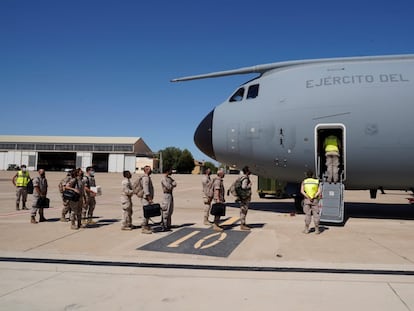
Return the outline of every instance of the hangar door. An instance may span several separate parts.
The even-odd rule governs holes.
[[[96,172],[108,172],[109,153],[93,153],[92,158],[92,165],[95,169]]]
[[[37,169],[44,169],[47,171],[63,171],[66,169],[76,169],[76,152],[39,152],[38,154]]]

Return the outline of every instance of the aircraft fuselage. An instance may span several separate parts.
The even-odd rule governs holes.
[[[238,89],[224,102],[216,107],[200,125],[195,134],[195,141],[201,150],[218,161],[238,168],[248,165],[255,174],[289,182],[300,182],[308,169],[317,170],[323,168],[323,154],[320,143],[323,133],[332,130],[340,133],[343,145],[341,157],[341,169],[347,189],[375,189],[380,186],[389,189],[407,189],[412,187],[414,176],[414,139],[412,134],[414,130],[413,114],[414,110],[414,56],[407,55],[402,57],[395,56],[350,58],[283,63],[276,64],[273,69],[263,70],[260,76],[244,84]],[[210,127],[211,136],[201,132]]]

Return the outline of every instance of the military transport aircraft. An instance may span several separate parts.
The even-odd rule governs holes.
[[[194,137],[195,144],[203,153],[222,163],[239,168],[248,165],[253,173],[265,177],[286,181],[289,187],[297,190],[306,170],[312,169],[323,182],[326,169],[322,142],[327,135],[333,134],[340,138],[342,144],[340,162],[341,180],[337,189],[326,187],[325,200],[328,193],[333,194],[334,203],[343,206],[343,189],[369,189],[374,199],[378,188],[403,190],[412,189],[414,180],[414,54],[382,56],[339,58],[291,61],[281,62],[174,79],[174,82],[241,74],[259,73],[257,77],[243,84],[226,100],[207,115],[197,128]],[[333,213],[339,213],[338,223],[343,215],[335,209]]]

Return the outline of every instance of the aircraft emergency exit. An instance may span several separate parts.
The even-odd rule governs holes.
[[[215,107],[200,123],[194,134],[195,145],[206,155],[222,163],[239,168],[248,165],[254,174],[285,181],[292,185],[298,185],[304,177],[304,172],[311,168],[322,181],[326,173],[323,139],[332,133],[341,140],[340,165],[341,184],[347,189],[369,189],[373,198],[378,188],[405,190],[413,188],[414,175],[414,54],[382,56],[338,58],[281,62],[174,79],[174,82],[241,74],[259,73],[257,77],[240,86],[221,104]]]

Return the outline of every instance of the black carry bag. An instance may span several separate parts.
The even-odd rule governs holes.
[[[40,208],[49,208],[50,201],[49,198],[43,197],[39,197],[37,203],[37,207]]]
[[[30,180],[27,185],[26,188],[28,194],[33,194],[34,189],[33,182],[34,181]]]
[[[76,192],[75,191],[70,189],[67,189],[63,191],[63,198],[66,200],[77,202],[78,202],[80,198],[80,194]]]
[[[151,204],[143,206],[144,216],[145,218],[149,218],[154,217],[161,216],[161,209],[160,204],[156,203],[155,204]]]
[[[210,214],[216,216],[225,216],[226,210],[226,205],[222,203],[213,203],[210,210]]]

